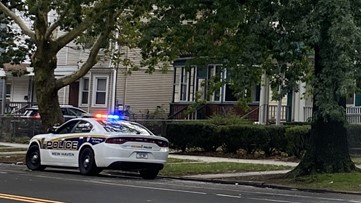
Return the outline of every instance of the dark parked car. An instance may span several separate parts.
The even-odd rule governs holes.
[[[90,114],[82,109],[75,107],[71,105],[60,105],[62,112],[65,121],[69,120],[73,118],[83,117]],[[37,106],[32,106],[34,107],[27,108],[23,115],[22,114],[21,118],[40,118],[40,117]]]
[[[30,137],[40,133],[45,133],[43,127],[42,128],[38,107],[36,106],[32,106],[34,107],[27,108],[23,114],[21,115],[19,119],[14,120],[13,125],[12,123],[14,129],[15,129],[14,133],[18,135],[22,135]],[[87,117],[92,114],[87,112],[82,109],[75,107],[71,105],[60,105],[64,118],[64,122],[74,118]]]

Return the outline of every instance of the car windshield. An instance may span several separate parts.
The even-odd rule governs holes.
[[[104,128],[106,131],[111,132],[120,132],[126,134],[134,134],[149,135],[153,135],[153,133],[143,126],[139,124],[133,122],[119,121],[108,121],[102,122],[104,121],[98,121]]]

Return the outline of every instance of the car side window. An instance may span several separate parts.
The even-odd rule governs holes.
[[[74,127],[79,121],[77,120],[75,121],[71,121],[65,124],[59,128],[56,132],[56,134],[64,134],[71,133]]]
[[[62,114],[64,115],[68,115],[68,113],[66,109],[65,108],[61,108]]]
[[[92,124],[86,121],[82,121],[80,122],[79,122],[73,130],[72,133],[86,133],[91,131],[93,127],[94,126],[90,125]]]
[[[85,113],[83,111],[73,108],[69,108],[68,111],[69,111],[76,116],[78,116],[78,117],[83,115]]]
[[[75,116],[79,117],[83,115],[84,113],[76,109],[70,108],[68,109],[69,115],[74,116]]]

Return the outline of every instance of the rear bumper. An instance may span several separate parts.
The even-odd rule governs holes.
[[[153,169],[151,168],[158,169],[162,169],[168,158],[168,154],[169,150],[168,148],[153,148],[154,150],[126,148],[121,145],[111,145],[102,143],[94,146],[95,156],[96,165],[99,167],[131,171],[138,170]],[[140,153],[148,155],[143,158],[136,155]]]
[[[135,162],[130,162],[116,161],[118,162],[114,162],[107,168],[111,169],[129,171],[134,171],[151,170],[159,170],[163,169],[164,165],[163,164],[153,163]]]

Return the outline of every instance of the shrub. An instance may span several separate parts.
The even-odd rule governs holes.
[[[361,125],[357,124],[350,124],[347,128],[347,136],[349,147],[361,148]]]
[[[198,131],[194,137],[192,141],[194,147],[198,147],[208,152],[211,151],[213,152],[217,150],[217,148],[221,146],[222,144],[221,136],[220,135],[219,126],[218,126],[211,124],[205,123],[204,125],[198,128]]]
[[[312,128],[308,125],[304,125],[302,126],[298,126],[287,128],[285,132],[285,135],[287,139],[287,145],[286,154],[287,152],[289,156],[295,156],[301,159],[306,149],[310,135],[310,128]]]
[[[248,154],[252,154],[258,149],[263,149],[267,147],[270,139],[268,134],[264,127],[265,126],[253,125],[234,125],[230,126],[225,126],[220,129],[220,132],[224,138],[224,147],[223,145],[225,151],[231,153],[235,153],[241,148],[247,151]]]
[[[222,115],[214,115],[209,119],[206,121],[208,122],[215,125],[239,125],[252,124],[252,122],[246,119],[241,118],[239,115],[237,115],[229,113],[230,114]]]
[[[268,135],[270,138],[269,145],[262,150],[265,152],[266,156],[271,156],[273,151],[279,151],[286,152],[287,146],[287,142],[288,144],[285,134],[286,128],[289,128],[286,126],[277,126],[271,125],[273,126],[266,126],[265,129],[267,131]]]

